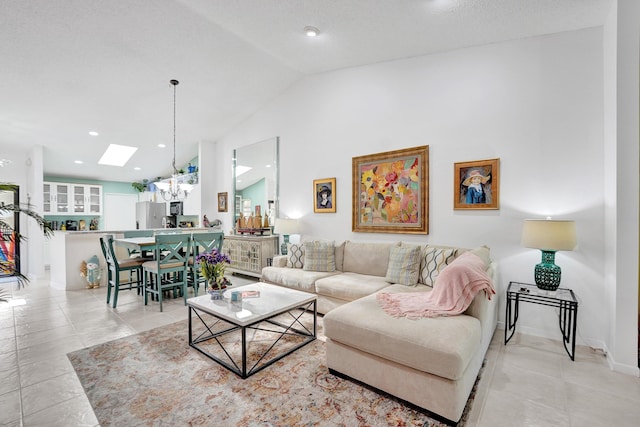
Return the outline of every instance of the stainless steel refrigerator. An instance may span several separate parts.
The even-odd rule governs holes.
[[[163,228],[163,218],[165,218],[167,214],[167,203],[151,202],[136,202],[136,216],[137,228],[142,229],[146,229]]]

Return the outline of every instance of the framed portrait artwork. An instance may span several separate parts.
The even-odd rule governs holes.
[[[227,212],[228,210],[228,193],[226,192],[220,192],[222,193],[218,193],[218,212]]]
[[[314,213],[336,213],[336,178],[327,178],[325,179],[318,179],[313,181],[314,191]]]
[[[352,231],[357,232],[420,234],[428,234],[428,201],[429,147],[425,145],[416,147],[356,157],[352,157]]]
[[[485,160],[454,163],[454,209],[462,210],[467,209],[499,209],[499,159],[489,159]]]

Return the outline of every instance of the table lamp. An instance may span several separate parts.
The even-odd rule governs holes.
[[[281,246],[281,255],[287,255],[288,251],[287,249],[287,245],[289,242],[289,235],[299,233],[299,227],[297,219],[290,219],[276,218],[274,226],[274,233],[278,234],[282,234],[284,240]]]
[[[522,236],[522,245],[526,247],[538,249],[542,250],[542,262],[535,266],[534,275],[536,285],[543,290],[555,291],[559,286],[561,278],[561,268],[555,264],[555,253],[560,250],[566,250],[570,251],[574,249],[576,245],[575,221],[571,220],[540,220],[528,219],[524,221]]]

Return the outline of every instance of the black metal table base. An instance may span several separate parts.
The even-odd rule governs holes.
[[[505,317],[505,346],[514,335],[519,315],[519,305],[520,301],[555,307],[559,309],[558,317],[559,327],[562,334],[563,345],[571,360],[575,361],[576,332],[578,303],[572,290],[561,288],[557,290],[563,292],[566,298],[559,297],[553,294],[539,294],[535,285],[516,282],[510,282],[507,292],[506,310]]]
[[[278,312],[270,317],[245,326],[235,325],[210,313],[189,306],[188,328],[189,332],[189,345],[207,357],[228,369],[244,379],[260,371],[316,339],[317,321],[316,300],[283,312]],[[247,340],[247,330],[263,331],[278,334],[271,345],[262,353],[252,365],[248,367],[248,344],[251,340]],[[241,360],[236,360],[230,353],[223,342],[218,338],[236,331],[241,331]],[[279,342],[287,336],[303,337],[304,340],[281,353],[276,354],[274,349]],[[224,359],[208,351],[200,344],[214,339],[218,347],[224,355]],[[299,320],[306,311],[313,311],[313,327],[312,331]],[[206,329],[196,337],[193,337],[193,313]],[[289,324],[273,320],[281,315],[290,315]],[[223,327],[219,330],[212,330],[219,324]],[[263,327],[265,323],[273,328]]]

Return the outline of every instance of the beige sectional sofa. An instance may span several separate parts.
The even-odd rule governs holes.
[[[309,258],[310,251],[317,242],[306,242],[304,246],[306,261],[301,255],[301,247],[292,246],[299,258],[291,255],[275,257],[273,265],[262,269],[262,281],[315,293],[318,299],[318,312],[324,314],[324,332],[327,338],[327,366],[332,372],[355,379],[416,405],[453,422],[459,420],[482,364],[497,323],[497,298],[488,299],[483,291],[478,294],[464,313],[457,316],[411,319],[391,317],[382,309],[376,298],[377,292],[430,292],[439,272],[456,257],[470,249],[445,246],[425,245],[421,248],[417,283],[413,284],[415,265],[404,266],[400,269],[411,270],[413,277],[403,276],[400,283],[393,283],[392,265],[402,247],[416,245],[400,243],[371,243],[346,241],[320,253],[326,255],[333,251],[333,262],[319,263],[315,249]],[[482,247],[471,250],[484,260],[489,275],[495,283],[496,266],[490,261],[488,248]]]

